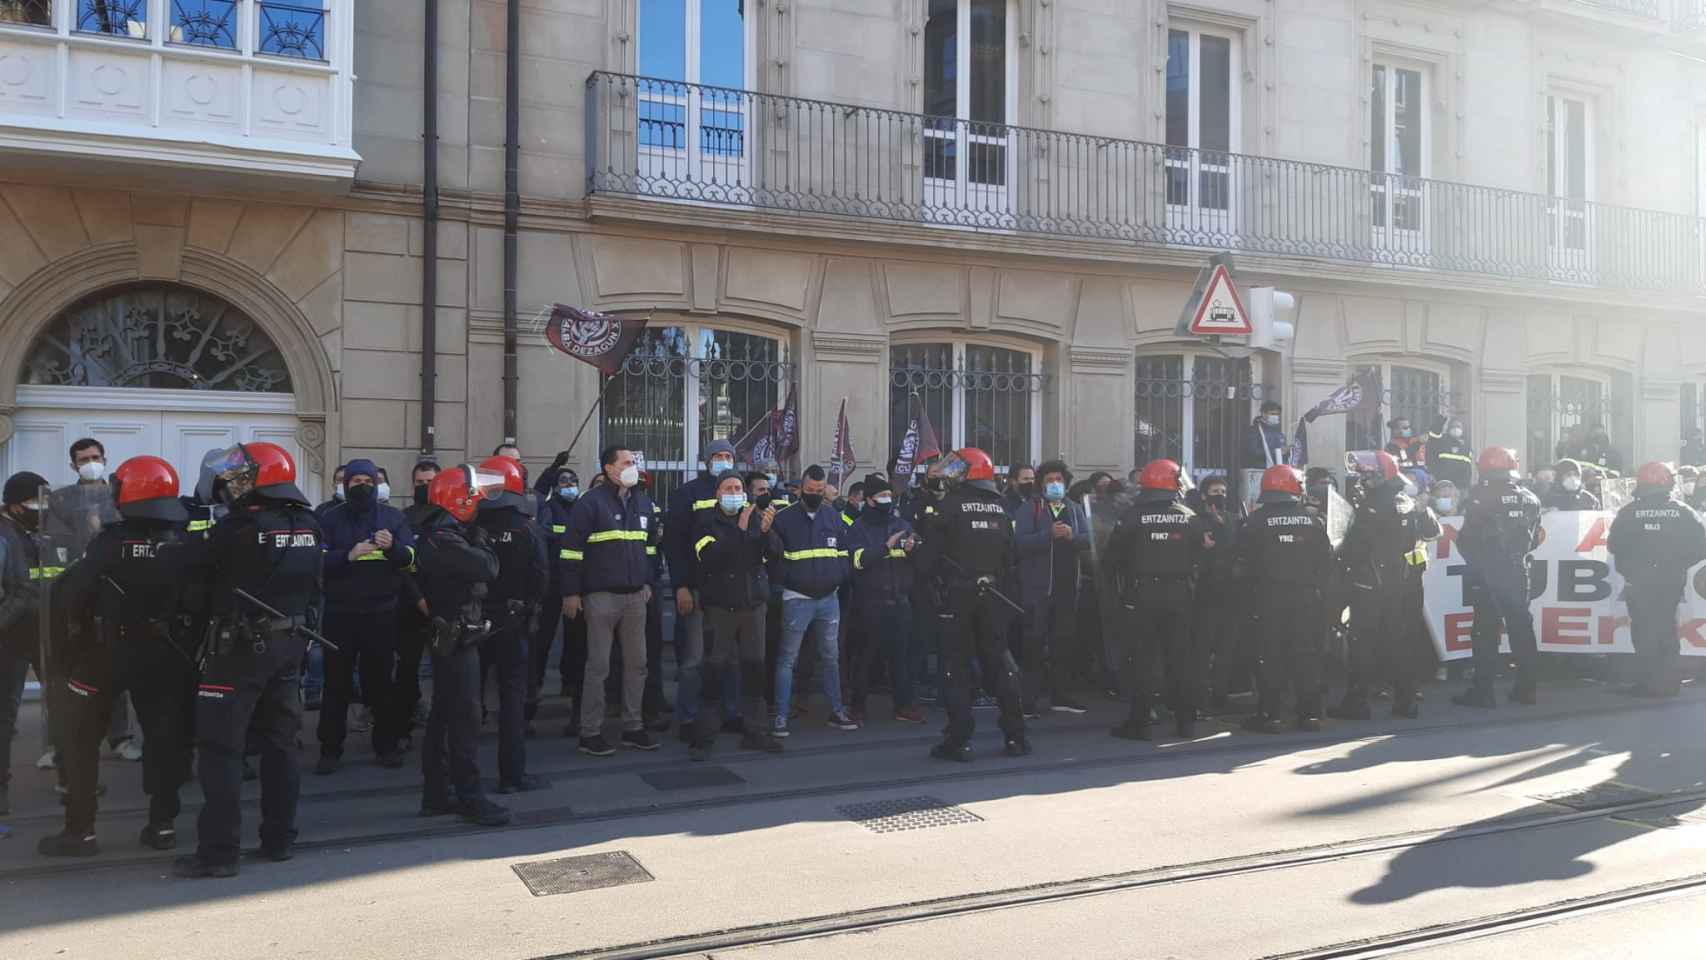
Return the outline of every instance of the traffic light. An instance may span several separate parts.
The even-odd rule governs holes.
[[[1249,308],[1252,331],[1249,341],[1250,347],[1261,350],[1282,351],[1288,349],[1295,335],[1297,306],[1296,295],[1271,287],[1254,287],[1249,289]]]

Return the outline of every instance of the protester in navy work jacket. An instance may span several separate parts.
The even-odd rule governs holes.
[[[12,748],[26,675],[39,658],[38,584],[42,579],[59,574],[57,569],[40,564],[36,538],[41,512],[40,492],[49,485],[41,475],[26,471],[12,474],[3,485],[3,507],[0,511],[0,814],[10,813],[9,792]]]
[[[1706,530],[1693,510],[1674,498],[1675,477],[1667,464],[1652,461],[1639,469],[1634,499],[1619,511],[1606,542],[1618,572],[1625,578],[1631,637],[1639,663],[1638,680],[1625,691],[1634,697],[1674,698],[1680,691],[1678,612],[1690,568],[1706,559]]]
[[[1429,433],[1426,445],[1426,470],[1434,481],[1445,480],[1452,483],[1460,490],[1470,489],[1473,480],[1474,456],[1461,419],[1455,417],[1446,417],[1439,431]]]
[[[874,476],[864,481],[865,505],[849,532],[849,545],[853,570],[851,604],[854,616],[862,625],[867,641],[851,665],[852,712],[855,720],[865,713],[873,661],[880,650],[889,672],[895,719],[920,724],[926,720],[916,700],[914,672],[912,591],[914,576],[910,555],[918,541],[909,522],[896,515],[893,490],[886,479]]]
[[[464,464],[437,473],[427,489],[430,506],[421,514],[415,580],[431,613],[432,703],[421,752],[423,779],[422,816],[453,815],[481,826],[501,826],[511,821],[510,811],[486,798],[478,764],[479,717],[479,642],[489,628],[482,609],[489,583],[499,575],[498,559],[484,532],[475,522],[479,502],[499,496],[504,480]]]
[[[1090,551],[1091,537],[1088,520],[1080,506],[1065,498],[1072,476],[1063,461],[1056,460],[1043,463],[1035,473],[1041,484],[1041,496],[1029,496],[1009,512],[1014,518],[1021,606],[1025,608],[1022,655],[1023,710],[1028,718],[1040,717],[1039,696],[1048,691],[1051,711],[1077,714],[1086,713],[1086,708],[1069,689],[1080,655],[1075,641],[1080,559]]]
[[[704,617],[696,595],[699,579],[699,562],[692,549],[696,518],[715,509],[717,504],[716,488],[721,476],[735,470],[735,448],[728,440],[719,438],[708,444],[704,453],[706,470],[685,483],[671,495],[663,523],[663,543],[670,579],[674,589],[677,696],[676,715],[685,739],[690,738],[697,715],[702,689],[701,667],[705,653]]]
[[[1597,496],[1585,489],[1585,482],[1582,465],[1576,460],[1566,458],[1558,462],[1555,469],[1556,483],[1546,494],[1541,504],[1545,509],[1563,512],[1580,511],[1595,511],[1600,509],[1600,502]]]
[[[302,724],[298,674],[309,638],[302,628],[315,628],[324,565],[321,527],[296,484],[296,466],[287,452],[273,443],[237,444],[214,461],[215,495],[230,505],[230,515],[213,528],[208,545],[211,650],[206,656],[195,701],[196,763],[205,803],[198,817],[198,849],[194,855],[178,859],[173,870],[181,877],[232,877],[239,871],[244,740],[253,720],[261,749],[261,852],[273,862],[292,858],[300,786],[296,742]]]
[[[546,471],[554,477],[547,499],[538,516],[539,523],[547,539],[547,555],[551,561],[545,597],[542,603],[538,629],[529,650],[531,671],[529,695],[525,713],[529,734],[541,700],[552,648],[560,625],[563,638],[563,649],[559,663],[561,695],[570,699],[570,720],[564,732],[564,736],[579,737],[578,705],[584,673],[586,638],[584,616],[569,620],[561,615],[563,592],[559,559],[574,504],[581,496],[580,478],[574,470],[559,466],[555,471]]]
[[[770,530],[770,566],[772,577],[783,589],[783,634],[775,677],[776,713],[771,732],[778,737],[787,737],[789,712],[792,702],[793,673],[804,637],[815,623],[818,629],[818,663],[830,709],[828,725],[843,730],[856,730],[859,726],[843,708],[839,664],[840,612],[837,591],[850,574],[846,520],[825,500],[826,472],[816,464],[806,468],[799,501],[778,514]]]
[[[769,534],[776,515],[774,507],[759,508],[749,501],[741,475],[729,470],[721,475],[716,490],[719,506],[697,516],[693,548],[701,569],[699,592],[713,646],[705,658],[703,693],[689,754],[693,760],[708,760],[722,724],[720,706],[727,690],[738,687],[743,699],[743,714],[755,720],[741,732],[743,748],[780,753],[783,743],[759,725],[765,716],[765,625],[769,587],[764,572],[764,558]],[[725,683],[725,674],[739,669],[739,684]]]
[[[567,617],[587,616],[588,649],[582,695],[579,751],[591,756],[606,757],[616,753],[602,734],[605,717],[605,681],[609,670],[612,645],[620,641],[624,664],[621,745],[634,749],[655,750],[659,743],[644,729],[641,710],[646,675],[645,628],[647,605],[656,581],[656,569],[645,548],[651,544],[655,527],[651,501],[638,488],[641,476],[632,450],[612,445],[600,453],[602,477],[575,505],[559,556],[564,594],[562,613]]]
[[[326,678],[318,729],[321,751],[315,774],[331,774],[339,768],[347,734],[347,710],[354,697],[354,679],[358,658],[363,696],[373,714],[372,739],[376,760],[382,767],[399,768],[405,763],[399,746],[410,730],[411,718],[400,703],[393,680],[397,650],[396,607],[405,570],[415,562],[414,534],[400,510],[378,501],[377,469],[369,459],[355,459],[345,466],[345,498],[321,516],[325,557],[325,636],[339,648],[326,650],[324,656]]]
[[[323,517],[325,513],[345,500],[346,493],[347,467],[341,464],[334,470],[332,496],[314,507],[314,512],[317,517]]]
[[[113,472],[112,483],[121,520],[105,527],[61,581],[69,607],[96,610],[92,631],[75,637],[63,655],[69,660],[69,735],[65,760],[68,786],[64,831],[42,839],[37,849],[47,856],[92,856],[100,851],[94,834],[100,742],[113,710],[124,708],[119,693],[130,692],[145,739],[143,790],[149,796],[148,817],[140,837],[143,845],[160,851],[176,845],[175,820],[180,810],[179,789],[190,776],[192,751],[189,727],[196,670],[190,629],[194,621],[182,604],[186,584],[206,579],[204,537],[185,531],[188,515],[178,498],[179,477],[169,463],[155,456],[139,456],[125,461]]]
[[[528,645],[548,579],[545,536],[525,509],[530,496],[522,464],[508,457],[495,455],[480,463],[479,471],[503,477],[503,491],[494,498],[481,500],[476,518],[499,561],[499,575],[489,583],[482,610],[492,629],[481,639],[482,659],[496,668],[499,699],[499,793],[536,790],[548,785],[543,778],[529,774],[526,769],[525,712],[530,675]]]

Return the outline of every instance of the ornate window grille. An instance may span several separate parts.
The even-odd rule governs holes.
[[[142,39],[147,37],[148,0],[78,0],[76,29],[85,32]]]
[[[1137,357],[1136,365],[1134,444],[1134,466],[1140,467],[1156,459],[1173,459],[1198,480],[1213,475],[1225,475],[1241,459],[1246,436],[1256,406],[1269,395],[1267,385],[1254,383],[1251,362],[1206,355],[1178,354]]]
[[[1040,455],[1040,411],[1037,404],[1049,378],[1037,370],[1036,356],[1028,351],[976,344],[936,343],[907,343],[890,347],[889,443],[882,460],[898,450],[911,418],[911,396],[917,394],[945,450],[970,445],[984,450],[1000,470],[1034,463]]]
[[[260,32],[257,51],[265,54],[315,60],[325,60],[326,9],[317,6],[313,7],[262,0],[257,5]]]
[[[133,388],[167,388],[251,392],[292,392],[291,379],[277,346],[254,321],[232,305],[208,294],[171,285],[149,285],[102,293],[63,313],[38,337],[26,355],[21,381],[28,384]]]
[[[169,38],[172,42],[226,49],[237,49],[238,0],[172,0],[171,10],[172,22]]]
[[[5,23],[41,26],[53,26],[53,0],[0,0],[0,23]]]

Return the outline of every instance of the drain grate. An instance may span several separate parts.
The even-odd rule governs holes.
[[[697,765],[688,768],[639,774],[642,780],[654,788],[664,791],[697,788],[726,786],[747,783],[744,779],[728,768],[717,765]]]
[[[1661,798],[1660,794],[1612,781],[1606,781],[1586,789],[1552,794],[1536,795],[1534,799],[1584,812]]]
[[[837,807],[840,813],[875,833],[890,833],[927,829],[957,824],[982,822],[982,818],[962,808],[928,796],[920,796],[850,804]]]
[[[611,852],[551,860],[512,864],[512,869],[536,897],[541,897],[599,889],[635,883],[652,881],[654,877],[625,851]]]

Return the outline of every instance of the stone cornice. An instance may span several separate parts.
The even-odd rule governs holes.
[[[1070,369],[1074,373],[1103,374],[1122,375],[1131,371],[1135,353],[1131,347],[1071,346],[1068,353]]]
[[[829,360],[873,364],[880,363],[889,344],[888,336],[882,334],[867,335],[829,332],[813,330],[811,334],[811,343],[815,359],[819,361]]]
[[[1298,358],[1294,357],[1291,362],[1291,374],[1294,382],[1300,384],[1320,385],[1325,384],[1338,385],[1344,382],[1347,372],[1347,363],[1341,359],[1313,358]]]
[[[1521,394],[1526,388],[1526,375],[1520,371],[1495,370],[1482,368],[1479,373],[1479,381],[1482,392],[1486,394]]]

